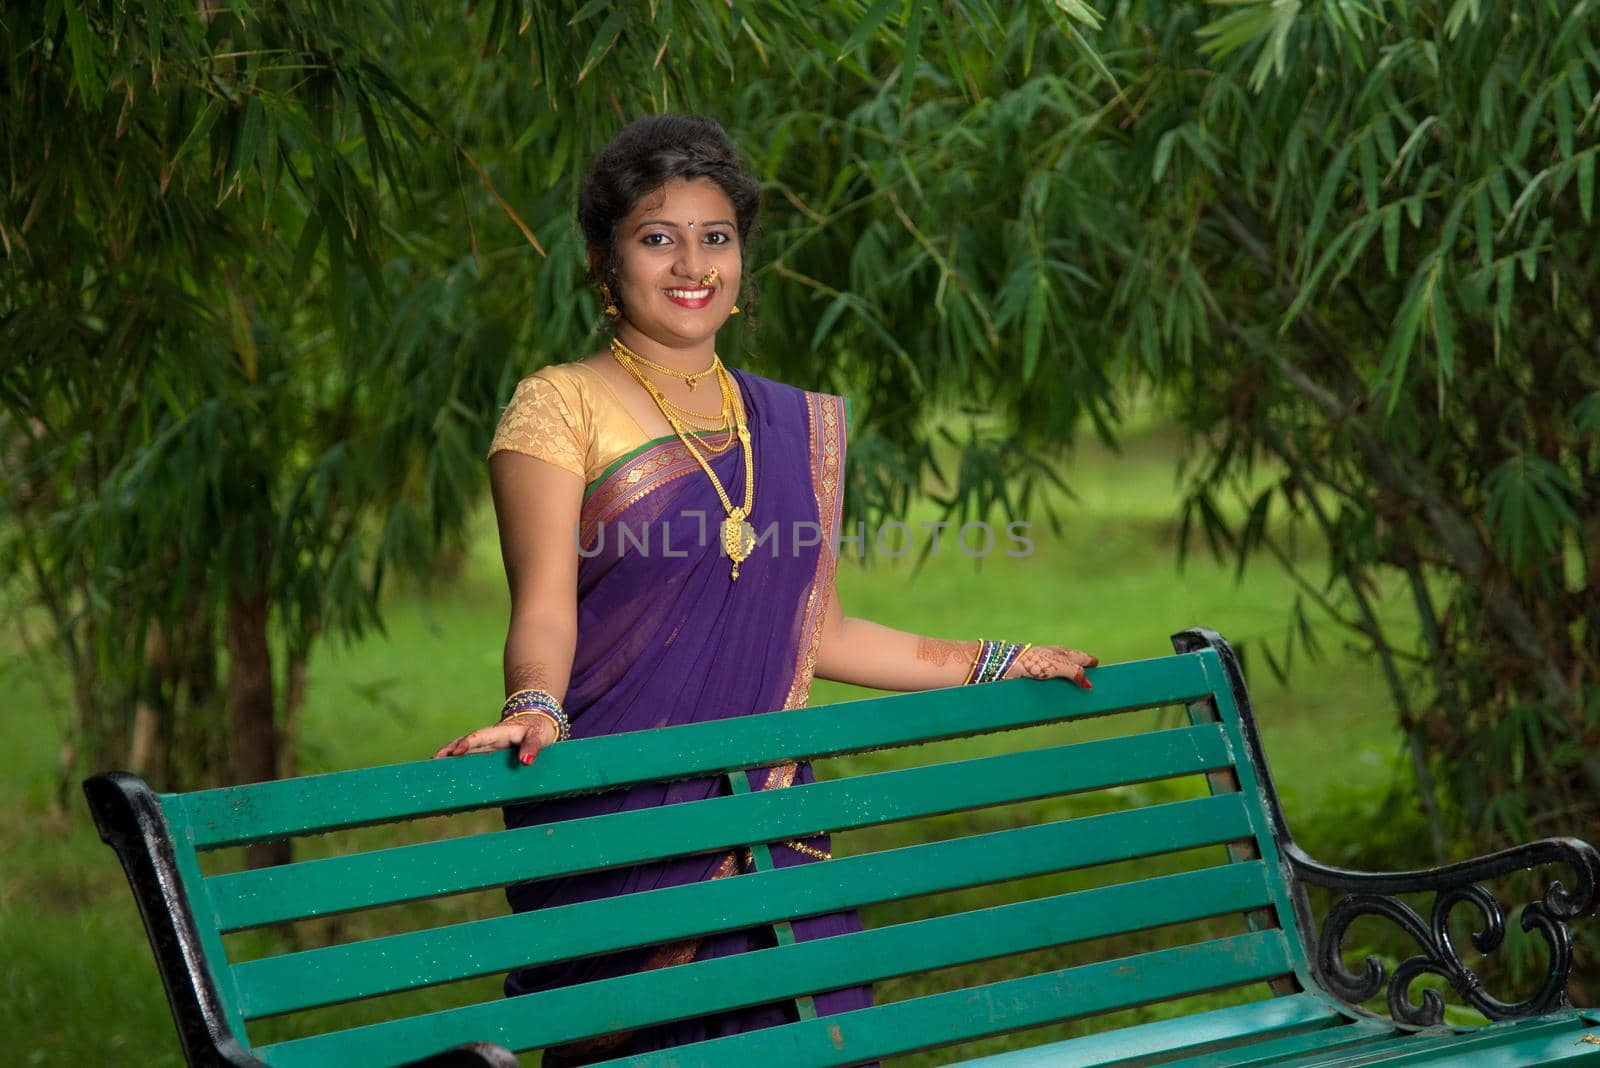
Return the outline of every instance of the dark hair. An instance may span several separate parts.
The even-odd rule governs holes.
[[[633,211],[641,200],[674,179],[709,178],[717,184],[732,203],[742,251],[748,250],[760,211],[760,184],[745,166],[721,125],[713,119],[696,115],[664,114],[637,119],[617,134],[598,154],[579,188],[578,219],[587,246],[604,253],[598,280],[617,290],[616,273],[619,262],[616,235],[617,223]]]

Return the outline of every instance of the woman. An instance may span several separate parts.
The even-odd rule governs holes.
[[[1066,678],[1086,687],[1093,656],[1057,647],[925,638],[844,615],[834,583],[845,445],[844,401],[722,367],[714,352],[716,334],[737,307],[760,192],[718,124],[706,118],[665,115],[634,122],[601,151],[580,190],[579,219],[614,340],[607,349],[573,363],[546,367],[520,383],[495,435],[488,463],[512,605],[504,662],[507,699],[500,720],[441,747],[439,758],[515,747],[523,765],[562,736],[586,737],[804,706],[814,676],[888,690],[920,690],[1009,677]],[[512,887],[507,897],[518,912],[731,875],[743,869],[740,856],[697,857]],[[770,944],[771,932],[754,931],[523,970],[506,980],[509,995],[734,953]],[[546,1051],[546,1064],[583,1063],[782,1023],[793,1006],[764,1006]],[[705,779],[507,809],[509,826],[542,823],[709,797],[725,787]],[[771,847],[779,867],[829,859],[829,841],[822,836]],[[792,927],[801,941],[860,929],[854,913],[799,920]],[[752,788],[773,789],[814,781],[809,766],[752,771]],[[834,1013],[871,1004],[869,988],[818,994],[817,1012]],[[771,543],[752,544],[776,522]]]

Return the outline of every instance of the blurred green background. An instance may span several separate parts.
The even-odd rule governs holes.
[[[1028,559],[882,561],[840,575],[848,611],[952,636],[1007,635],[1086,646],[1108,660],[1163,654],[1169,631],[1202,622],[1241,644],[1291,819],[1326,860],[1415,868],[1550,834],[1600,835],[1600,244],[1593,240],[1600,92],[1595,3],[1540,0],[1125,0],[851,0],[730,2],[244,3],[62,1],[8,8],[0,19],[0,370],[0,670],[11,694],[0,885],[1,1059],[29,1064],[82,1058],[159,1064],[175,1055],[161,999],[121,876],[86,827],[77,781],[113,766],[180,789],[420,757],[497,700],[505,601],[484,500],[483,455],[498,410],[522,375],[604,344],[572,209],[586,162],[630,118],[679,108],[717,116],[762,182],[766,200],[738,321],[718,341],[729,364],[853,399],[846,519],[1029,520],[1038,551]],[[1600,972],[1583,927],[1573,996],[1586,1002]],[[293,936],[314,941],[363,932],[363,918]],[[487,904],[466,900],[418,906],[444,919]],[[1538,956],[1516,951],[1507,978],[1526,977]],[[894,840],[852,835],[851,850]]]

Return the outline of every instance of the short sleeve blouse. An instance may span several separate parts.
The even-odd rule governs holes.
[[[582,476],[586,474],[585,455],[587,448],[582,406],[568,375],[550,373],[555,368],[545,368],[519,383],[510,402],[502,414],[490,447],[489,456],[504,449],[530,455]]]
[[[520,382],[501,417],[488,454],[508,450],[530,455],[577,474],[589,485],[602,476],[612,463],[647,442],[650,438],[601,374],[579,363],[546,366]]]

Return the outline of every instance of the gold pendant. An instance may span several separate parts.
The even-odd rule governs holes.
[[[755,543],[755,533],[752,525],[744,519],[744,514],[742,508],[737,508],[723,521],[722,530],[724,551],[733,563],[732,576],[736,581],[739,571],[739,564],[749,557]]]

